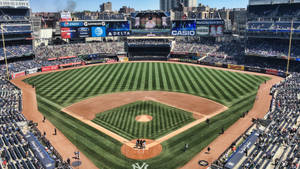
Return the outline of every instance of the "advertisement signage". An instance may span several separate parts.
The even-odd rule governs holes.
[[[128,21],[120,21],[116,22],[108,22],[106,25],[106,32],[107,36],[129,36],[131,35],[130,28],[130,22]]]
[[[60,21],[72,21],[71,13],[70,12],[66,12],[64,11],[59,14],[61,14],[61,18]]]
[[[18,77],[25,76],[25,71],[21,71],[23,72],[19,72],[12,74],[12,77],[13,79]]]
[[[55,70],[59,69],[59,66],[57,65],[53,65],[55,66],[48,66],[42,67],[42,72]]]
[[[220,19],[221,20],[215,20],[207,19],[203,19],[201,20],[196,20],[196,24],[197,26],[200,25],[225,25],[225,21]]]
[[[84,26],[84,22],[76,22],[78,21],[72,22],[67,22],[69,21],[65,22],[60,22],[60,26],[63,27],[79,27]]]
[[[219,36],[223,35],[223,25],[211,25],[210,28],[210,35],[213,36]]]
[[[170,13],[166,12],[153,12],[149,11],[151,12],[146,12],[132,13],[131,16],[131,20],[132,26],[131,24],[132,33],[135,34],[150,34],[148,33],[154,34],[158,34],[169,33],[171,25],[170,18]]]
[[[171,35],[176,36],[195,36],[196,32],[196,21],[194,20],[176,20],[178,21],[173,21],[172,24],[172,28]]]
[[[105,37],[106,35],[106,28],[104,26],[98,27],[100,26],[96,27],[92,27],[91,32],[92,30],[92,37]]]
[[[209,26],[197,26],[196,30],[196,34],[199,36],[204,36],[209,35]]]
[[[26,70],[26,74],[30,74],[37,73],[38,69],[39,68],[32,68],[34,69],[30,69]]]
[[[278,75],[278,70],[272,69],[266,69],[266,74],[274,75]]]
[[[236,65],[228,64],[228,68],[230,69],[239,70],[244,70],[245,69],[243,65]]]
[[[82,38],[100,37],[113,36],[127,36],[131,35],[130,28],[130,22],[128,21],[85,21],[81,22],[62,22],[60,23],[61,27],[61,36],[63,39]]]

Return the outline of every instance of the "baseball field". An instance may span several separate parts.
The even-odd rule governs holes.
[[[269,79],[268,77],[240,73],[181,64],[154,62],[139,62],[135,63],[128,63],[110,64],[80,68],[39,75],[23,80],[27,83],[35,86],[39,111],[48,119],[99,168],[109,168],[113,169],[126,168],[132,168],[132,164],[139,162],[145,162],[151,168],[156,169],[161,168],[168,169],[178,168],[184,165],[219,135],[222,128],[226,130],[229,127],[241,117],[243,113],[251,109],[254,103],[259,85]],[[191,124],[195,124],[187,129],[159,142],[163,150],[155,157],[144,160],[129,158],[120,150],[124,143],[93,126],[99,126],[129,141],[140,138],[158,140],[165,136]],[[219,107],[223,112],[210,115],[200,108],[211,102],[215,102],[212,107]],[[196,103],[188,99],[193,97],[203,98],[207,101],[198,108]],[[147,122],[140,122],[135,119],[140,115],[146,115],[154,118]],[[163,92],[169,93],[181,93],[176,97],[163,98]],[[113,95],[117,96],[113,101],[118,102],[114,106],[110,105],[113,100],[105,100]],[[90,110],[79,110],[78,106],[95,107]],[[189,149],[184,152],[184,144],[189,144]],[[210,124],[205,123],[206,117],[210,117]],[[79,120],[79,116],[92,123],[87,123],[83,120]],[[137,96],[147,95],[149,97],[141,99]],[[153,96],[146,92],[157,91]],[[193,103],[195,107],[188,108],[189,103]],[[66,108],[75,115],[65,112]],[[101,99],[90,100],[101,96]],[[133,96],[137,97],[130,101]],[[138,91],[143,93],[133,93]],[[183,99],[179,101],[182,95]]]

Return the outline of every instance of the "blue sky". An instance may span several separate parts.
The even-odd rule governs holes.
[[[109,0],[113,3],[112,4],[114,10],[118,10],[121,6],[128,6],[133,7],[138,10],[157,9],[159,9],[159,0]],[[67,5],[67,0],[30,0],[31,7],[33,11],[33,12],[42,11],[48,12],[52,12],[65,9]],[[201,3],[205,5],[209,5],[211,7],[216,8],[220,8],[224,7],[229,8],[246,8],[247,4],[248,4],[248,0],[198,0],[198,3]],[[76,3],[76,11],[89,10],[90,10],[94,11],[99,10],[99,5],[104,2],[107,2],[107,0],[74,0]]]

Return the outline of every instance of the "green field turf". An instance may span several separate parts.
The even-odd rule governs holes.
[[[125,158],[120,152],[121,143],[60,111],[61,108],[84,99],[101,94],[118,92],[144,90],[155,90],[179,92],[185,93],[208,98],[223,104],[230,109],[212,118],[209,126],[205,123],[201,123],[186,131],[162,143],[163,151],[160,155],[152,159],[143,161],[149,164],[149,169],[171,169],[179,167],[185,164],[194,156],[213,140],[217,137],[222,128],[227,128],[240,118],[243,112],[251,109],[254,103],[258,86],[269,78],[261,76],[256,76],[240,73],[204,68],[179,64],[167,63],[127,63],[95,66],[40,75],[24,80],[30,84],[35,84],[37,93],[38,107],[41,112],[69,139],[90,159],[101,169],[106,168],[116,169],[125,168],[132,168],[132,165],[138,161]],[[185,143],[189,143],[190,148],[186,153],[182,151]]]
[[[195,120],[193,117],[192,113],[179,109],[151,101],[139,101],[133,103],[100,113],[95,116],[97,117],[91,121],[102,126],[112,131],[129,140],[140,138],[146,138],[154,140],[158,138]],[[139,115],[149,115],[153,118],[150,122],[144,123],[138,122],[134,119]]]

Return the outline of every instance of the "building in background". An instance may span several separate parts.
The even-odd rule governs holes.
[[[122,14],[127,14],[135,12],[135,10],[136,9],[125,6],[122,6],[119,10],[119,13]]]
[[[100,6],[100,11],[101,13],[108,12],[112,12],[112,3],[110,2],[104,2],[106,3],[102,3]]]
[[[197,7],[197,0],[160,0],[160,10],[167,11],[173,10],[179,7],[179,4],[182,4],[184,8],[185,7]]]

